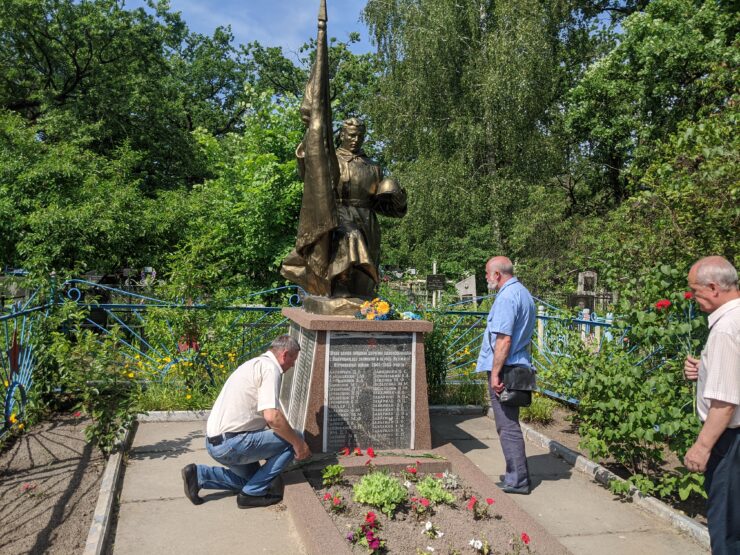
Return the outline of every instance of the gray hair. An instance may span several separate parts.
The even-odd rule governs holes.
[[[726,259],[720,256],[709,256],[701,259],[694,264],[696,271],[696,280],[698,284],[703,285],[714,283],[722,290],[727,291],[736,289],[738,285],[738,273],[735,267]]]
[[[270,346],[270,350],[275,351],[287,351],[292,353],[296,353],[300,351],[300,345],[296,339],[289,335],[280,335],[273,340]]]
[[[514,275],[514,268],[512,262],[508,258],[501,256],[497,256],[490,259],[489,263],[493,269],[498,270],[502,274],[512,276]]]

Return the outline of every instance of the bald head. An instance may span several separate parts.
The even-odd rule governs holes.
[[[688,275],[688,284],[694,294],[694,298],[702,311],[710,313],[726,303],[740,297],[740,291],[738,291],[738,273],[732,264],[726,259],[720,256],[711,256],[700,259],[692,266]]]
[[[510,279],[513,277],[513,264],[509,258],[502,256],[498,256],[490,258],[486,265],[486,277],[489,289],[498,290]]]

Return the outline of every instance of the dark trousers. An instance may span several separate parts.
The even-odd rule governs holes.
[[[508,485],[515,487],[524,487],[530,485],[524,440],[519,420],[519,407],[501,405],[494,391],[490,386],[490,373],[488,373],[489,379],[489,390],[496,428],[506,463],[506,470],[503,482]]]
[[[708,495],[707,508],[707,516],[712,555],[740,555],[740,429],[727,429],[720,437],[712,450],[705,473],[705,489]]]

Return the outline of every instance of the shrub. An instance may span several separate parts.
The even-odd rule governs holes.
[[[550,423],[553,419],[553,412],[557,405],[557,403],[550,399],[539,394],[534,394],[532,398],[532,404],[528,407],[523,407],[520,412],[520,418],[526,422],[535,422],[543,424]]]
[[[397,506],[403,503],[407,498],[407,491],[402,485],[399,480],[383,472],[378,471],[365,475],[353,487],[355,501],[376,507],[390,518],[391,518]]]
[[[444,503],[449,505],[453,505],[455,500],[455,496],[444,489],[442,482],[432,476],[427,476],[417,484],[416,488],[420,495],[428,499],[435,504]]]
[[[345,469],[342,465],[337,464],[335,465],[327,465],[322,472],[322,482],[325,487],[329,487],[333,486],[342,482],[343,480]]]

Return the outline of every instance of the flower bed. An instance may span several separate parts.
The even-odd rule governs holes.
[[[429,553],[566,553],[565,548],[501,492],[452,445],[434,450],[435,459],[423,458],[412,453],[405,457],[387,455],[380,453],[367,464],[367,458],[353,455],[340,456],[328,473],[322,468],[306,468],[298,479],[296,471],[286,487],[286,500],[297,526],[301,530],[308,553],[391,553],[406,554]],[[330,475],[329,483],[323,484],[322,473]],[[301,490],[303,485],[303,496],[297,495]],[[304,475],[307,481],[299,482]]]

